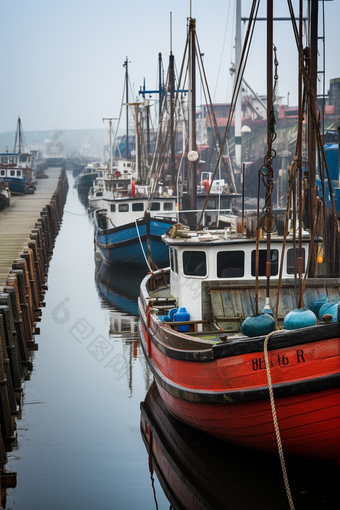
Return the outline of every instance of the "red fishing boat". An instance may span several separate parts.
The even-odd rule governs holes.
[[[152,371],[161,397],[172,414],[189,425],[232,443],[269,452],[280,452],[282,466],[282,451],[287,454],[333,460],[340,464],[340,316],[337,303],[340,299],[340,278],[318,278],[316,259],[322,248],[322,239],[316,236],[324,230],[319,220],[320,202],[309,199],[311,204],[308,230],[302,227],[302,125],[304,106],[299,109],[299,122],[295,158],[291,168],[285,220],[283,233],[275,224],[272,202],[274,152],[272,145],[276,135],[273,105],[272,0],[267,1],[268,56],[267,105],[268,116],[267,153],[258,176],[266,188],[265,206],[261,218],[258,209],[253,230],[251,221],[246,230],[244,221],[223,230],[191,230],[178,223],[162,238],[169,248],[170,268],[149,274],[142,282],[139,304],[141,341],[147,361]],[[294,212],[296,205],[292,187],[298,188],[300,208],[288,227],[292,200]],[[316,112],[311,108],[310,117],[316,126]],[[302,24],[300,24],[300,47],[302,51]],[[275,82],[277,77],[277,64],[275,55]],[[309,165],[309,180],[314,167]],[[238,79],[242,81],[242,73],[238,73]]]
[[[255,248],[255,240],[236,239],[225,240],[215,232],[213,241],[199,241],[200,237],[165,239],[170,246],[172,268],[148,275],[142,282],[139,305],[140,319],[140,335],[145,355],[156,381],[160,393],[168,409],[178,418],[191,425],[220,438],[243,446],[274,452],[278,449],[273,421],[264,353],[265,334],[249,338],[239,331],[245,318],[255,313],[255,279],[250,279],[249,268]],[[296,329],[274,332],[268,343],[268,359],[277,418],[284,452],[297,455],[340,460],[340,354],[339,321],[335,315],[335,321]],[[316,303],[340,297],[340,279],[306,279],[305,305],[315,309]],[[281,290],[282,298],[278,313],[279,325],[294,306],[296,292],[289,264],[292,249],[287,242],[285,272]],[[272,238],[272,272],[277,272],[277,266],[282,256],[282,240]],[[266,277],[260,277],[259,296],[261,307],[265,306]],[[220,261],[229,260],[228,273],[235,276],[222,276]],[[186,310],[176,314],[170,311],[184,305]],[[270,300],[271,308],[275,308],[275,295]],[[271,285],[274,289],[278,282],[272,277]],[[309,242],[305,240],[304,249],[307,255]],[[260,250],[260,258],[266,251]]]

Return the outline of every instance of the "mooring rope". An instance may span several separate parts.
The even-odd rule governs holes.
[[[150,266],[143,247],[139,231],[137,223],[137,219],[135,219],[135,221],[136,229],[140,244],[141,249],[147,265],[149,269],[149,270],[152,274],[152,270]]]
[[[286,492],[290,508],[290,510],[295,510],[295,507],[293,501],[289,484],[287,472],[284,457],[281,439],[278,423],[276,412],[274,397],[271,378],[268,356],[268,342],[271,336],[272,336],[280,331],[275,330],[268,334],[265,339],[264,344],[264,354],[267,377],[270,400],[271,407],[273,419],[280,460],[282,473],[283,475]]]

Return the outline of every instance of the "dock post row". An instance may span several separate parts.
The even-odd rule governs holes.
[[[16,437],[16,416],[19,414],[23,383],[31,369],[30,352],[39,349],[34,337],[40,333],[37,324],[41,321],[42,309],[45,305],[44,299],[47,288],[47,276],[55,242],[61,225],[64,207],[68,190],[68,182],[65,169],[53,168],[48,170],[49,178],[39,181],[35,194],[12,197],[10,207],[0,212],[0,387],[0,486],[3,478],[9,475],[3,471],[7,460],[7,452],[12,450]]]

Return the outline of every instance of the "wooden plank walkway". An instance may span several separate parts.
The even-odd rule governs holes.
[[[37,181],[35,193],[31,195],[12,195],[10,206],[0,212],[0,292],[5,284],[13,262],[27,245],[32,230],[35,226],[36,221],[40,218],[40,213],[45,206],[49,204],[53,194],[57,190],[58,180],[61,172],[61,168],[49,168],[45,173],[50,177],[47,179],[41,179]]]

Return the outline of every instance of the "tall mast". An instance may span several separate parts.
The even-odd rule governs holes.
[[[20,116],[18,116],[17,127],[13,152],[16,153],[16,152],[20,154],[23,152],[24,148],[23,137],[21,125],[21,121]],[[18,145],[18,150],[17,148]]]
[[[174,107],[175,87],[174,64],[174,57],[172,53],[172,13],[170,13],[170,46],[169,69],[170,95],[170,149],[171,153],[170,158],[170,163],[171,185],[174,191],[176,186],[175,165],[175,148],[174,125]]]
[[[267,162],[267,177],[269,188],[270,190],[272,188],[271,183],[273,180],[272,155],[272,143],[271,134],[269,128],[270,122],[270,115],[272,114],[273,90],[273,0],[267,0],[267,148],[267,154],[266,158]],[[271,258],[270,253],[272,221],[272,206],[271,193],[270,191],[268,203],[266,203],[267,211],[267,250],[266,273],[267,282],[266,297],[269,298],[271,267]]]
[[[309,217],[311,222],[316,209],[316,135],[315,126],[313,126],[312,115],[316,120],[317,100],[317,77],[318,27],[318,0],[311,0],[310,33],[310,46],[311,50],[310,59],[310,84],[311,88],[310,107],[308,130],[308,166],[309,188]]]
[[[126,57],[126,61],[124,62],[123,67],[125,67],[125,81],[126,101],[126,158],[130,157],[129,156],[129,129],[128,108],[129,99],[128,90],[128,57]]]
[[[103,123],[105,120],[109,121],[109,131],[110,149],[110,160],[109,162],[110,174],[112,174],[112,120],[120,120],[116,118],[103,118]]]
[[[241,133],[242,123],[242,107],[241,88],[237,97],[235,112],[235,153],[236,165],[239,169],[241,167],[242,137]],[[236,0],[236,23],[235,46],[235,85],[238,75],[240,62],[241,48],[241,0]]]
[[[159,73],[159,120],[161,117],[162,106],[163,94],[162,73],[162,53],[159,53],[158,55]]]
[[[195,74],[196,66],[196,49],[195,45],[196,27],[196,20],[190,17],[189,22],[189,101],[189,152],[197,152],[196,137],[196,72]],[[188,187],[189,201],[188,205],[190,210],[196,211],[197,177],[197,157],[194,161],[189,156],[188,175]]]

